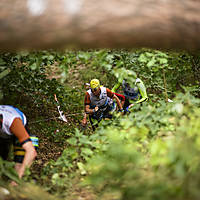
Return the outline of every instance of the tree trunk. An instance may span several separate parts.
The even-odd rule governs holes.
[[[36,49],[79,48],[131,48],[146,47],[168,49],[175,49],[196,50],[200,49],[200,0],[13,0],[0,0],[0,51],[14,51],[24,49]]]

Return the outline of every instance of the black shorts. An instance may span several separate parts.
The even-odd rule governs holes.
[[[123,108],[123,110],[127,111],[126,110],[127,108],[130,104],[129,100],[126,96],[125,98],[125,102]]]
[[[13,144],[13,138],[8,139],[0,138],[0,156],[1,156],[3,160],[7,160],[8,158],[9,153],[11,145]]]

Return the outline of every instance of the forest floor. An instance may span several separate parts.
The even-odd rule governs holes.
[[[83,110],[84,97],[86,89],[85,83],[90,81],[93,78],[95,78],[104,74],[100,70],[95,71],[95,77],[94,76],[94,72],[92,68],[90,70],[86,65],[81,65],[74,68],[69,69],[67,80],[63,83],[69,94],[71,92],[74,99],[70,100],[68,107],[71,108],[63,113],[67,116],[68,123],[64,122],[59,119],[58,120],[59,114],[56,106],[51,107],[47,108],[47,115],[41,118],[40,113],[34,113],[34,115],[40,117],[29,120],[29,127],[32,133],[39,137],[39,145],[38,154],[36,159],[31,167],[31,177],[30,181],[34,182],[36,186],[40,188],[42,193],[43,190],[48,193],[48,195],[52,196],[54,200],[96,200],[98,199],[115,200],[119,199],[117,195],[110,193],[100,197],[98,192],[93,190],[91,186],[83,186],[79,184],[82,182],[83,177],[79,174],[71,179],[69,185],[65,191],[58,189],[52,185],[51,176],[43,178],[45,173],[44,171],[49,162],[54,162],[61,156],[63,152],[67,147],[66,140],[70,135],[61,135],[64,133],[69,133],[76,128],[80,129],[80,126],[83,115],[82,116]],[[40,196],[38,191],[34,192],[34,188],[33,191],[25,194],[24,191],[22,196],[8,198],[4,200],[19,200],[36,199],[29,197],[35,193]],[[56,66],[52,66],[51,71],[48,72],[49,79],[55,78],[58,80],[61,78],[59,68]],[[92,130],[89,124],[83,134],[92,134]],[[45,113],[46,108],[43,109],[45,110],[41,112]],[[50,199],[46,198],[42,198],[43,200]]]
[[[37,158],[33,165],[31,170],[33,175],[37,180],[39,183],[40,181],[40,176],[43,169],[47,163],[51,160],[52,160],[56,161],[62,153],[66,146],[65,144],[61,145],[60,144],[59,142],[54,142],[53,140],[49,140],[48,137],[46,137],[44,133],[40,134],[39,133],[40,145],[40,146]],[[84,187],[80,186],[81,178],[79,176],[72,180],[72,187],[69,187],[69,191],[65,192],[68,194],[67,200],[97,200],[96,196],[92,190],[88,187]],[[61,126],[64,125],[64,122],[58,121],[56,122],[61,124]],[[55,133],[56,135],[56,131],[55,129]],[[44,183],[43,183],[41,184],[46,184]]]
[[[39,137],[39,149],[37,158],[33,165],[31,169],[32,174],[36,181],[40,182],[40,177],[43,169],[47,164],[50,160],[56,161],[62,153],[65,148],[67,148],[65,142],[55,141],[56,136],[57,134],[59,138],[59,132],[62,132],[64,130],[69,130],[75,127],[81,123],[80,118],[81,120],[82,116],[77,117],[76,115],[70,116],[70,113],[77,112],[77,108],[75,112],[71,110],[69,112],[65,112],[65,115],[70,117],[67,116],[68,124],[58,119],[53,119],[45,122],[45,124],[48,128],[48,130],[51,130],[51,134],[46,135],[47,129],[42,127],[44,123],[34,123],[29,126]],[[67,192],[68,195],[66,199],[69,200],[96,200],[97,198],[94,192],[90,187],[83,187],[79,185],[81,177],[77,177],[73,180],[73,184]],[[68,73],[68,80],[64,83],[67,88],[74,89],[81,92],[82,99],[84,99],[85,88],[81,73],[86,71],[86,66],[82,65],[74,69],[70,69]],[[56,73],[60,71],[54,66],[53,71],[49,72],[49,79],[54,78],[58,79],[61,77]],[[83,106],[83,101],[81,106],[80,104],[78,110],[81,114],[84,110],[80,110]],[[56,106],[53,113],[58,115]],[[34,130],[42,130],[38,132]]]

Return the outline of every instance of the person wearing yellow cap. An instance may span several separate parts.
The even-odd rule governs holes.
[[[108,114],[111,110],[110,101],[115,99],[117,103],[119,110],[119,111],[123,111],[123,109],[120,101],[118,97],[109,89],[100,85],[100,83],[98,79],[92,79],[90,82],[90,89],[86,91],[84,102],[85,109],[86,115],[85,113],[84,118],[82,121],[82,125],[85,126],[87,123],[87,116],[86,114],[89,114],[89,118],[92,125],[93,131],[95,128],[92,123],[92,119],[96,119],[99,122],[104,118],[107,116],[112,117]]]

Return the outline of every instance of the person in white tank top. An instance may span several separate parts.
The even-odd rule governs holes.
[[[118,97],[109,89],[105,87],[101,87],[98,79],[92,79],[90,82],[90,88],[86,93],[84,103],[85,108],[85,112],[84,117],[82,121],[82,125],[85,126],[87,123],[87,115],[89,115],[89,118],[94,118],[98,120],[103,118],[105,115],[109,113],[108,106],[110,101],[115,99],[119,108],[120,111],[124,110],[123,109],[120,101]],[[100,109],[101,109],[101,117],[97,116],[95,118],[95,116]]]
[[[24,155],[21,163],[16,161],[15,168],[18,174],[19,178],[21,178],[24,174],[26,167],[30,167],[37,154],[36,150],[32,141],[25,127],[27,123],[27,120],[25,115],[18,109],[12,106],[8,105],[0,105],[0,155],[5,161],[8,157],[9,150],[14,138],[16,137],[17,138],[21,148],[23,149]],[[16,182],[12,182],[13,185],[16,185]]]

